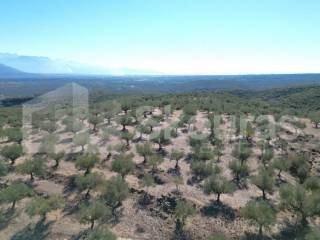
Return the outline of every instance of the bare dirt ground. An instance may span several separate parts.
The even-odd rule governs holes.
[[[231,194],[224,194],[220,197],[224,207],[220,212],[207,213],[203,210],[212,206],[216,196],[213,194],[209,196],[204,194],[200,184],[191,185],[187,182],[192,176],[190,165],[186,160],[182,160],[179,165],[184,184],[179,187],[183,198],[189,199],[196,204],[199,213],[187,220],[186,230],[195,239],[205,239],[209,236],[218,233],[223,233],[236,239],[248,231],[256,231],[246,221],[240,218],[238,212],[247,202],[261,196],[261,191],[249,182],[247,188],[238,190]],[[142,186],[137,176],[133,175],[126,176],[126,180],[129,184],[131,189],[138,191],[143,190],[148,192],[155,199],[150,207],[144,208],[138,205],[139,194],[132,192],[119,211],[121,212],[118,222],[107,224],[120,239],[153,239],[158,240],[170,239],[174,231],[174,221],[171,213],[161,214],[156,205],[156,200],[168,196],[175,196],[174,191],[176,187],[172,180],[172,176],[167,172],[175,166],[168,153],[164,158],[164,162],[159,165],[159,174],[164,180],[164,184],[146,188]],[[79,223],[72,212],[62,211],[56,211],[49,214],[46,223],[47,228],[40,233],[34,233],[39,219],[37,217],[31,218],[27,216],[23,209],[30,199],[26,198],[17,203],[16,215],[8,220],[8,224],[0,227],[0,240],[25,239],[16,237],[22,235],[30,235],[32,239],[66,240],[76,239],[89,227]],[[50,178],[36,178],[32,184],[36,192],[47,195],[58,194],[63,194],[68,201],[73,202],[82,193],[74,192],[66,192],[65,186],[69,178],[81,173],[77,170],[73,161],[62,160],[58,168]],[[312,135],[312,141],[307,144],[307,148],[317,148],[317,141],[320,137],[320,129],[314,129],[308,119],[302,119],[306,124],[306,128],[297,131],[289,124],[284,125],[285,130],[280,134],[281,138],[288,140],[290,146],[297,146],[296,139],[302,135]],[[186,156],[192,152],[188,142],[191,131],[185,132],[179,129],[177,137],[172,139],[170,144],[164,146],[165,152],[169,153],[174,149],[182,150]],[[231,181],[232,177],[228,165],[234,158],[232,154],[234,143],[227,138],[222,141],[224,145],[223,154],[218,164],[223,170],[223,175]],[[90,134],[90,143],[99,149],[101,160],[106,158],[108,153],[107,146],[122,142],[118,137],[114,136],[106,143],[101,143],[100,132]],[[73,144],[71,133],[66,133],[61,130],[59,134],[59,142],[57,146],[58,151],[62,150],[68,153],[82,150]],[[259,140],[259,133],[253,139],[253,153],[248,161],[251,176],[257,174],[260,164],[259,156],[261,152],[256,144]],[[209,132],[206,125],[207,117],[205,112],[198,112],[195,118],[195,122],[192,127],[203,132]],[[101,173],[107,179],[116,175],[110,168],[110,161],[96,166],[92,171]],[[178,121],[183,111],[174,111],[167,122],[161,122],[159,126],[155,127],[155,131],[168,126],[173,122]],[[227,116],[223,116],[223,122],[220,127],[221,135],[230,136],[231,124]],[[270,232],[276,233],[285,220],[292,221],[291,215],[280,213],[278,223]],[[9,182],[16,180],[28,181],[28,176],[12,173],[3,178]],[[129,152],[134,154],[133,162],[140,165],[144,159],[136,153],[135,147],[136,143],[132,142]],[[26,148],[39,146],[41,136],[38,132],[32,138],[31,142],[24,143]],[[291,175],[283,172],[284,181],[290,182],[294,181]],[[16,165],[32,156],[27,154],[16,161]],[[278,202],[278,194],[268,195],[273,202]],[[316,164],[320,157],[315,154]],[[134,131],[134,127],[128,127],[129,131]],[[2,146],[6,143],[0,143]]]

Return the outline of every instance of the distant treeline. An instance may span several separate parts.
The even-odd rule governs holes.
[[[203,111],[211,111],[217,113],[244,114],[250,113],[253,114],[271,114],[275,116],[287,115],[308,116],[316,114],[320,116],[320,86],[304,86],[302,87],[291,87],[265,90],[261,91],[245,90],[235,90],[197,91],[181,93],[136,93],[132,92],[128,93],[112,93],[102,90],[95,90],[90,92],[89,102],[90,110],[93,111],[106,108],[111,101],[115,100],[122,105],[129,105],[131,110],[141,106],[163,107],[170,104],[172,109],[181,109],[188,105],[192,105],[197,109]],[[0,100],[0,122],[9,117],[8,121],[15,122],[20,126],[21,116],[21,105],[34,97],[17,97],[15,98],[8,98]]]
[[[0,100],[0,106],[7,107],[19,105],[24,103],[34,98],[32,97],[19,97],[15,98],[7,98]]]
[[[13,97],[22,96],[32,96],[39,95],[65,85],[71,82],[77,83],[85,87],[90,91],[102,90],[109,93],[161,93],[178,93],[200,91],[231,90],[264,90],[268,89],[289,87],[307,85],[320,85],[320,74],[270,74],[268,75],[231,75],[183,76],[96,76],[92,75],[86,76],[62,75],[42,75],[26,78],[0,78],[0,94]]]

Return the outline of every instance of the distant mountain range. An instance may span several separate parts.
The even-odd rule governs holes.
[[[19,71],[27,73],[44,74],[63,74],[84,75],[88,74],[101,75],[155,75],[160,74],[152,71],[148,71],[125,68],[109,69],[71,61],[61,60],[57,60],[46,57],[38,56],[26,56],[8,53],[0,53],[0,64],[13,68]],[[5,74],[0,72],[2,76]]]
[[[15,74],[20,73],[20,71],[14,68],[7,66],[3,64],[0,64],[0,73],[3,74]]]
[[[73,62],[69,62],[61,60],[54,60],[45,57],[21,56],[14,54],[0,54],[0,99],[10,96],[24,96],[28,97],[42,94],[62,86],[71,82],[77,83],[87,88],[91,91],[99,90],[106,91],[110,93],[126,93],[130,92],[139,93],[207,91],[226,90],[260,90],[307,85],[320,85],[320,74],[270,74],[248,75],[188,75],[184,76],[164,75],[158,75],[152,72],[129,69],[104,69],[97,67]]]
[[[32,75],[32,74],[25,73],[21,71],[16,69],[17,68],[10,67],[6,65],[0,63],[0,76],[13,77],[19,77],[23,76]]]

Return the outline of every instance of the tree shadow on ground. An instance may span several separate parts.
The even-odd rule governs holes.
[[[139,137],[132,140],[133,143],[146,142],[147,140],[147,139],[143,137],[141,138]]]
[[[233,183],[237,186],[239,190],[247,190],[248,188],[248,183],[244,177],[243,179],[242,179],[239,181],[238,181],[235,179],[232,180]]]
[[[275,182],[275,186],[278,187],[282,187],[280,186],[287,183],[287,181],[281,178],[282,179],[278,178],[277,178]]]
[[[88,204],[90,202],[90,198],[88,198],[84,195],[80,193],[72,200],[73,201],[67,203],[64,208],[63,210],[64,214],[64,216],[69,216],[74,214],[78,212],[81,204]]]
[[[158,172],[155,174],[154,175],[151,170],[150,172],[151,176],[153,174],[154,176],[154,181],[156,185],[163,185],[167,182],[166,181],[162,176],[164,176],[160,173],[162,172]]]
[[[145,192],[141,194],[140,195],[138,198],[137,203],[137,207],[140,209],[144,209],[149,205],[151,205],[154,201],[155,197],[151,195],[147,192],[143,191]]]
[[[35,139],[31,142],[34,143],[40,143],[44,140],[41,138],[42,137]]]
[[[176,177],[181,176],[181,174],[180,167],[176,168],[176,167],[172,168],[169,168],[167,171],[167,173],[173,176],[178,176]]]
[[[70,153],[66,154],[65,160],[66,162],[70,161],[72,162],[76,161],[76,160],[80,155],[81,157],[82,152],[77,152],[73,153]]]
[[[80,232],[80,233],[75,236],[73,236],[69,239],[72,240],[83,240],[87,238],[90,232],[90,231],[91,230],[87,229]]]
[[[246,234],[239,239],[244,240],[272,240],[274,239],[267,236],[263,235],[263,236],[258,235],[260,234],[248,233],[244,233]]]
[[[39,221],[36,225],[32,224],[28,224],[27,226],[18,232],[13,235],[10,239],[11,240],[41,240],[46,239],[49,233],[48,234],[48,230],[50,226],[53,222],[52,221],[45,224],[44,221]]]
[[[254,196],[250,196],[250,199],[254,201],[267,201],[268,203],[268,199],[269,201],[271,197],[269,197],[273,195],[271,194],[266,194],[266,199],[264,199],[262,195]]]
[[[175,231],[170,239],[171,240],[192,240],[191,234],[186,230],[175,230]]]
[[[157,149],[156,148],[156,153],[162,156],[163,157],[165,157],[169,155],[169,152],[164,148],[159,149],[161,150]]]
[[[59,144],[67,144],[72,143],[73,139],[71,138],[65,138],[61,140],[60,140]]]
[[[279,240],[305,240],[306,236],[308,233],[310,229],[310,227],[308,226],[303,226],[300,224],[297,225],[297,224],[286,223],[286,226],[276,235],[274,235],[272,239]]]
[[[67,179],[64,183],[63,194],[65,195],[69,195],[74,192],[77,188],[75,182],[75,180],[76,176],[74,175],[67,178]]]
[[[9,209],[3,213],[3,215],[1,219],[0,220],[0,230],[4,229],[10,224],[11,220],[17,216],[16,212],[14,211],[16,210],[9,208],[11,209]]]
[[[193,155],[190,153],[189,152],[183,160],[184,162],[185,160],[185,162],[190,164],[193,158]]]
[[[191,177],[187,179],[187,185],[192,186],[200,185],[200,184],[204,179],[203,177],[199,177],[199,176],[192,175]]]
[[[68,204],[67,204],[63,210],[64,214],[63,216],[69,216],[74,214],[78,212],[79,210],[79,205],[81,201],[75,201],[75,202]]]
[[[233,221],[236,217],[236,211],[231,207],[230,206],[223,203],[212,202],[209,206],[205,206],[200,210],[201,212],[204,216],[217,217],[221,217],[227,220]]]

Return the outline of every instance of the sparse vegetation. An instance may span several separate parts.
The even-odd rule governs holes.
[[[64,105],[56,115],[51,108],[35,113],[32,122],[33,130],[28,132],[30,139],[23,139],[19,111],[0,107],[0,233],[22,226],[22,221],[29,225],[27,231],[47,227],[46,233],[50,238],[105,239],[113,240],[118,237],[141,239],[153,237],[157,239],[211,239],[273,239],[286,240],[284,234],[292,238],[311,240],[318,239],[320,190],[319,177],[319,128],[318,113],[310,113],[317,108],[313,101],[304,98],[304,94],[317,94],[308,88],[288,88],[285,93],[281,90],[257,92],[237,91],[203,92],[139,95],[134,94],[106,96],[102,93],[91,93],[89,111],[73,111],[70,106]],[[296,118],[280,121],[282,113],[296,114]],[[310,104],[303,104],[295,98],[305,100]],[[270,128],[276,126],[274,136]],[[36,152],[28,151],[35,145]],[[15,227],[8,229],[8,222]],[[290,226],[295,226],[296,230],[292,231]],[[169,104],[171,109],[164,111]],[[67,230],[60,231],[63,225]]]

